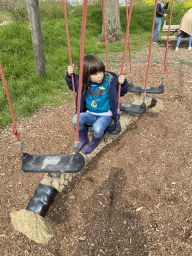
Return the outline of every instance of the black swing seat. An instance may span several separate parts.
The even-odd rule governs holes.
[[[164,91],[164,85],[161,83],[159,87],[147,87],[146,89],[146,93],[151,94],[149,93],[154,94],[162,94]],[[129,88],[129,92],[145,93],[144,92],[144,87],[136,86],[133,85],[133,83],[130,83]]]
[[[144,102],[140,105],[133,104],[121,103],[120,104],[120,110],[125,112],[129,114],[142,114],[146,113],[146,105]]]
[[[24,172],[29,172],[50,173],[63,173],[61,172],[70,173],[76,173],[80,171],[84,166],[85,164],[85,160],[83,156],[79,153],[70,154],[62,155],[53,155],[49,154],[43,155],[30,155],[26,153],[23,153],[21,159],[22,157],[22,168]]]

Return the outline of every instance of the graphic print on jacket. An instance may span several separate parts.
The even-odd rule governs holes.
[[[106,76],[103,82],[99,84],[95,83],[91,83],[89,89],[89,90],[86,96],[86,107],[88,111],[98,113],[108,112],[111,108],[109,100],[109,82],[110,78],[107,76]]]

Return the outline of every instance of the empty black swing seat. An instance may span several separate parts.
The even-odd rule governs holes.
[[[24,172],[29,172],[50,173],[63,173],[61,172],[70,173],[76,173],[80,171],[84,166],[85,164],[85,160],[82,154],[79,153],[62,155],[53,155],[49,154],[45,155],[30,155],[26,153],[23,153],[21,159],[22,157],[22,168]]]
[[[164,91],[164,85],[161,83],[159,87],[147,87],[146,89],[146,93],[157,94],[162,94]],[[136,86],[133,85],[133,83],[130,83],[129,88],[129,92],[131,92],[144,93],[144,87]]]
[[[142,114],[146,113],[146,105],[144,101],[141,105],[131,104],[124,103],[120,103],[120,110],[126,112],[126,113],[135,114]]]

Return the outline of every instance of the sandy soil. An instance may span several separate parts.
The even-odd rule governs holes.
[[[99,256],[136,255],[163,255],[192,255],[192,199],[191,195],[192,139],[191,119],[192,101],[192,51],[187,51],[187,42],[182,43],[179,52],[174,51],[175,42],[169,44],[167,63],[167,73],[164,81],[165,91],[163,95],[156,95],[156,100],[162,100],[164,107],[160,113],[148,112],[140,117],[136,122],[127,127],[126,131],[111,144],[106,146],[72,181],[62,192],[57,195],[46,216],[49,220],[55,234],[54,238],[46,245],[38,244],[15,230],[11,224],[10,213],[15,210],[25,209],[45,174],[35,174],[23,173],[21,166],[20,152],[9,125],[0,136],[1,143],[0,148],[0,196],[0,256],[32,256],[95,255]],[[71,119],[74,113],[73,102],[64,102],[62,107],[44,108],[31,117],[23,119],[18,122],[18,130],[24,144],[24,150],[30,154],[51,153],[71,153],[75,138],[75,132],[72,125]],[[148,86],[159,86],[163,72],[164,44],[159,45],[154,44]],[[148,50],[143,48],[143,51],[136,53],[132,63],[134,85],[144,85],[146,73]],[[131,103],[133,98],[130,92],[121,101]],[[117,62],[112,71],[119,72],[121,63]],[[129,81],[129,66],[126,62],[125,74]]]

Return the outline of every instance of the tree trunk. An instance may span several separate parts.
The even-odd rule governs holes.
[[[119,2],[119,0],[104,0],[105,14],[106,31],[107,37],[107,41],[112,42],[117,41],[121,41],[123,38],[120,21]],[[104,29],[102,29],[102,33],[101,38],[102,42],[104,39]]]
[[[32,39],[33,45],[34,55],[37,73],[41,76],[44,76],[46,73],[46,68],[44,52],[43,39],[43,35],[42,35],[40,18],[39,9],[39,5],[38,0],[27,0],[27,4],[29,20],[30,22]]]

